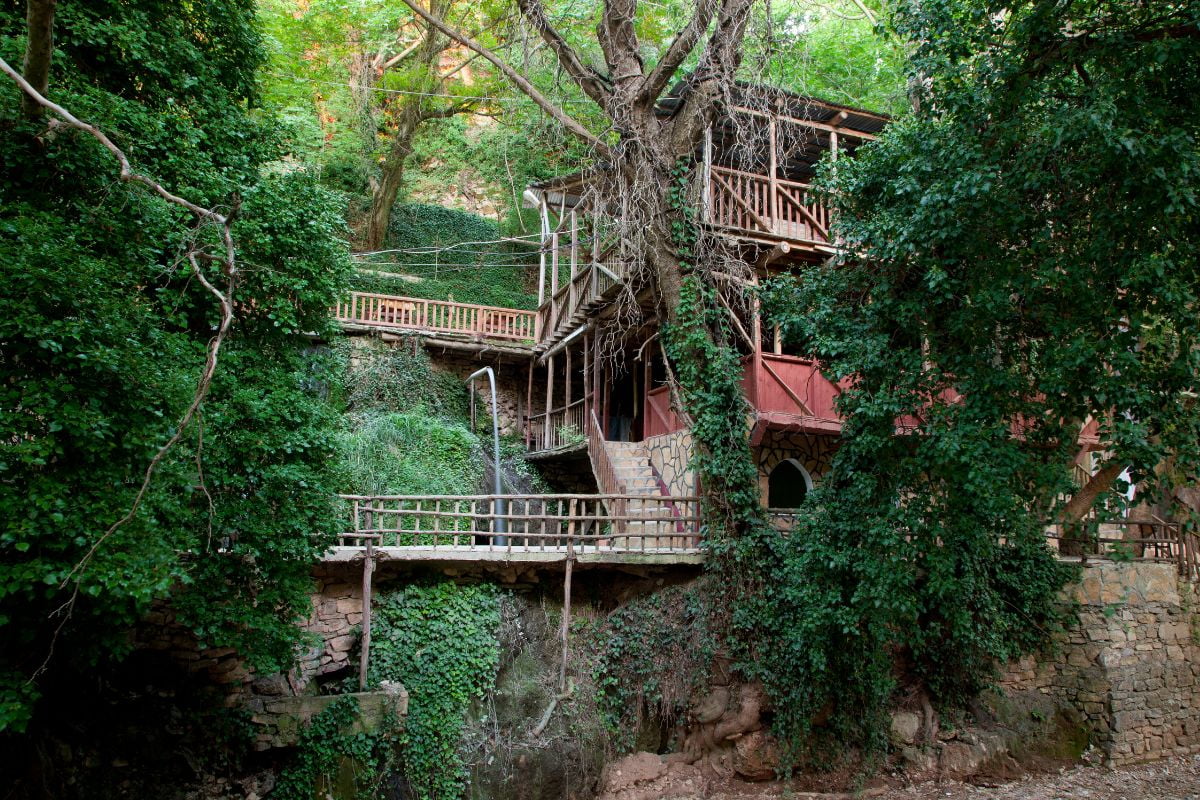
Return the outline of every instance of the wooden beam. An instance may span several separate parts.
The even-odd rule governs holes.
[[[368,539],[366,543],[363,567],[362,588],[362,624],[359,687],[359,691],[365,691],[367,680],[371,635],[372,580],[374,558],[374,544],[372,539]]]

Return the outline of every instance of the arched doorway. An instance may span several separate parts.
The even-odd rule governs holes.
[[[767,508],[784,509],[798,508],[813,487],[812,478],[804,467],[795,459],[790,458],[783,460],[773,468],[768,477],[768,489]]]

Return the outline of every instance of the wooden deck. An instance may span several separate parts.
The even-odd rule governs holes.
[[[614,495],[559,494],[555,495],[393,496],[341,495],[340,500],[345,503],[347,526],[324,560],[343,561],[354,559],[368,544],[391,559],[417,561],[489,561],[558,562],[570,560],[586,563],[633,564],[696,564],[705,558],[700,535],[700,513],[698,497],[649,497],[638,495]]]
[[[346,302],[338,304],[334,310],[334,317],[344,325],[357,325],[375,328],[461,335],[473,339],[493,339],[534,344],[538,335],[537,312],[532,311],[435,300],[359,292],[352,292]]]
[[[818,201],[810,184],[713,165],[709,173],[705,206],[705,221],[710,225],[736,237],[784,241],[802,248],[826,253],[833,252],[834,242],[829,231],[830,217],[828,208]]]

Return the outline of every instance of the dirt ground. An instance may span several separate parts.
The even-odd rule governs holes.
[[[1010,782],[995,784],[949,782],[873,788],[858,796],[877,800],[1200,800],[1200,754],[1116,769],[1093,765],[1083,765],[1048,774],[1035,774]],[[778,784],[728,784],[722,787],[710,785],[691,793],[683,785],[660,785],[641,797],[660,797],[675,800],[809,800],[856,797],[852,795],[811,793],[788,789]]]
[[[877,800],[1040,800],[1200,800],[1200,755],[1170,759],[1137,766],[1114,769],[1098,766],[1082,766],[1064,770],[1058,773],[1027,776],[1023,779],[993,787],[962,784],[927,784],[913,787],[890,789],[876,796]]]

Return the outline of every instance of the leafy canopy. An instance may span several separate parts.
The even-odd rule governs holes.
[[[938,702],[960,701],[986,684],[995,663],[1041,643],[1059,624],[1054,594],[1068,574],[1043,543],[1042,526],[1070,485],[1069,470],[1084,422],[1096,418],[1108,462],[1126,466],[1143,488],[1191,479],[1200,442],[1200,416],[1193,399],[1200,341],[1197,206],[1200,6],[1194,3],[1133,3],[1110,0],[1043,0],[999,3],[981,0],[913,1],[898,4],[891,25],[912,52],[909,66],[920,109],[890,126],[878,142],[825,172],[848,257],[772,287],[764,298],[774,318],[823,361],[832,377],[853,382],[840,401],[848,423],[833,469],[798,535],[767,548],[782,567],[770,596],[742,605],[744,623],[778,633],[761,637],[756,667],[779,698],[784,731],[802,737],[816,710],[832,702],[839,734],[870,740],[893,689],[893,655]],[[897,423],[916,427],[897,436]]]
[[[165,461],[139,514],[101,547],[85,570],[72,572],[88,549],[129,508],[147,465],[189,401],[218,315],[211,298],[178,262],[191,236],[190,220],[140,188],[116,182],[116,164],[93,139],[19,118],[17,91],[7,80],[0,89],[0,270],[7,289],[0,301],[0,432],[0,627],[9,646],[0,657],[0,728],[25,726],[40,685],[126,648],[123,632],[154,600],[170,595],[181,619],[205,645],[236,645],[264,670],[290,664],[296,617],[307,610],[308,573],[322,533],[333,529],[328,495],[337,487],[333,409],[323,397],[330,377],[321,360],[305,353],[302,332],[326,330],[329,307],[348,277],[339,200],[302,171],[282,167],[277,120],[257,109],[256,73],[264,57],[250,2],[223,0],[178,4],[146,1],[58,3],[50,95],[112,136],[141,170],[202,205],[243,203],[234,231],[242,277],[237,293],[237,318],[209,398],[181,444]],[[20,63],[24,45],[23,3],[0,7],[0,52],[9,63]],[[60,623],[50,672],[38,682],[28,682],[48,653]]]

